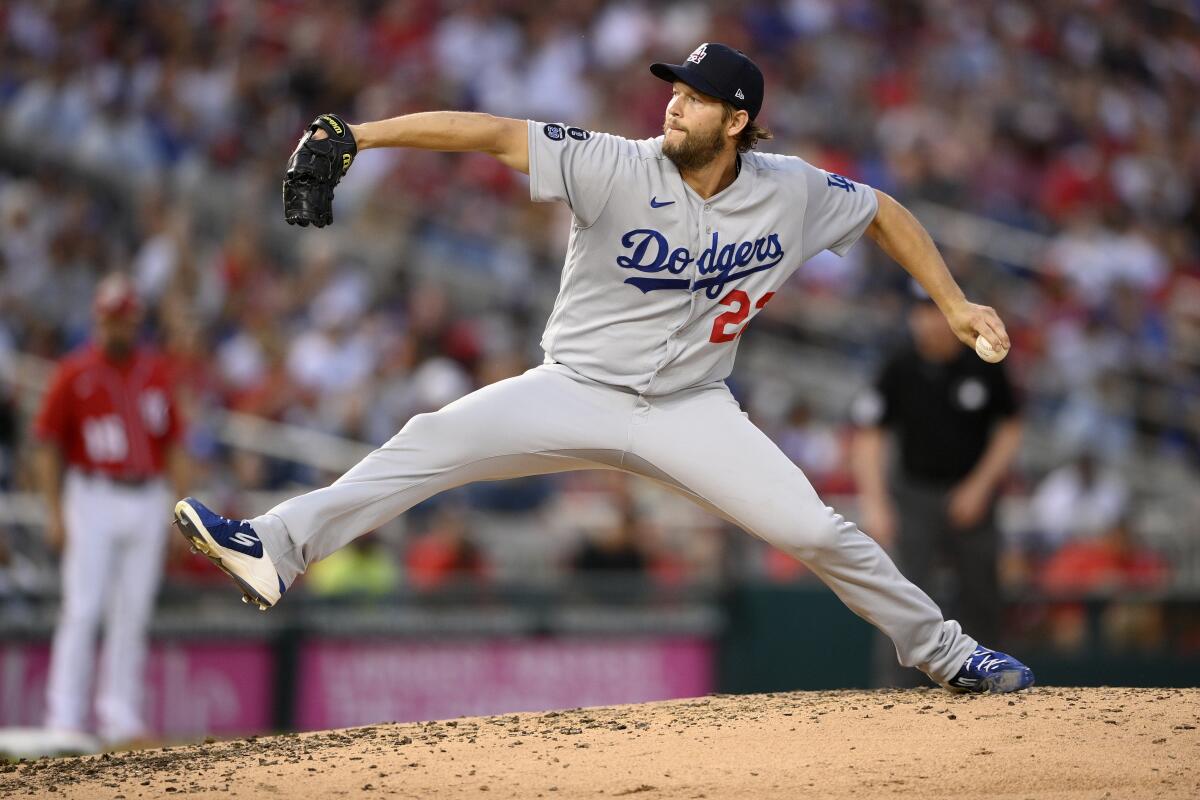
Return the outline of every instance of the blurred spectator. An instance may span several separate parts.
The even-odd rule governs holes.
[[[1049,473],[1038,485],[1032,494],[1030,508],[1033,526],[1040,540],[1037,549],[1044,553],[1053,552],[1070,541],[1103,537],[1110,533],[1124,517],[1128,504],[1128,487],[1119,474],[1099,461],[1093,453],[1085,450],[1074,460]]]
[[[1045,565],[1040,576],[1040,586],[1047,594],[1061,599],[1049,607],[1047,614],[1050,641],[1061,651],[1079,651],[1089,643],[1089,607],[1083,602],[1066,601],[1066,598],[1083,597],[1101,603],[1099,625],[1104,642],[1111,650],[1154,649],[1161,646],[1164,638],[1164,609],[1154,596],[1139,598],[1137,594],[1157,592],[1167,586],[1170,575],[1168,565],[1161,557],[1138,542],[1126,517],[1122,519],[1099,538],[1069,540]]]
[[[644,551],[645,521],[632,510],[627,509],[616,524],[585,535],[580,547],[571,558],[572,569],[581,573],[603,573],[614,572],[632,575],[645,572],[648,561]]]
[[[1161,557],[1138,542],[1127,517],[1123,517],[1102,534],[1092,538],[1072,540],[1063,545],[1045,565],[1040,578],[1041,588],[1052,594],[1063,595],[1155,590],[1165,586],[1169,577],[1168,567]]]
[[[17,409],[12,397],[0,386],[0,490],[6,490],[10,488],[12,483],[13,465],[18,436]]]
[[[305,574],[304,585],[309,593],[323,597],[348,596],[382,596],[393,592],[399,587],[399,574],[391,548],[376,535],[369,534],[359,538],[317,563]]]
[[[9,543],[9,534],[6,528],[0,526],[0,598],[6,600],[14,593],[11,579],[9,574],[13,561],[13,555]]]
[[[57,571],[49,567],[46,561],[44,548],[30,541],[38,535],[30,529],[7,523],[0,524],[0,599],[6,616],[10,619],[20,619],[24,616],[27,621],[34,622],[40,613],[35,600],[46,593],[48,587],[57,577]]]
[[[672,559],[653,559],[650,550],[654,534],[648,520],[637,511],[627,489],[627,481],[619,485],[623,490],[613,496],[618,505],[617,518],[612,524],[587,530],[570,560],[573,577],[570,586],[587,600],[618,604],[641,601],[650,587],[646,577],[652,576],[656,582],[665,585],[679,583],[682,577],[679,564]]]
[[[806,402],[798,401],[793,404],[784,427],[776,433],[774,437],[781,450],[804,472],[819,493],[834,492],[846,489],[845,484],[837,485],[845,462],[844,445],[835,427],[827,422],[814,417],[810,407]]]
[[[420,590],[431,590],[459,581],[482,578],[486,573],[482,555],[470,537],[465,512],[447,504],[435,509],[427,526],[410,543],[404,555],[405,573],[412,586]]]

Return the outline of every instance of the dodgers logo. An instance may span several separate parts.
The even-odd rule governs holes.
[[[849,192],[856,192],[855,184],[847,178],[836,173],[827,172],[827,186],[837,188]]]
[[[680,276],[694,260],[702,278],[693,282],[688,278],[675,278],[634,276],[623,281],[645,292],[662,289],[688,289],[692,291],[704,290],[709,298],[717,299],[723,292],[725,285],[754,273],[771,269],[780,264],[785,253],[778,234],[772,233],[752,241],[721,244],[718,232],[713,232],[709,246],[696,257],[684,247],[674,248],[662,233],[653,229],[633,229],[620,237],[626,253],[616,258],[617,266],[644,273],[666,273]]]
[[[707,43],[703,43],[692,52],[686,60],[688,62],[700,64],[706,56]]]

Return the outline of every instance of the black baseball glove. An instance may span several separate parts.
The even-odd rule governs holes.
[[[322,114],[312,122],[289,158],[283,184],[283,198],[285,221],[290,224],[324,226],[332,223],[332,206],[334,188],[349,168],[357,152],[356,143],[348,125],[339,117],[333,114]],[[314,139],[313,135],[319,130],[324,131],[328,138]]]

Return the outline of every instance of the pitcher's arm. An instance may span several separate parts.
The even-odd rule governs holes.
[[[383,147],[404,147],[453,152],[481,152],[493,156],[506,165],[527,174],[529,170],[527,122],[483,113],[450,111],[434,111],[410,114],[383,120],[349,125],[359,150]]]

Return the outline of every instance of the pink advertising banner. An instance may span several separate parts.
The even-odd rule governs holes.
[[[391,721],[411,721],[588,706],[623,704],[702,695],[713,691],[713,647],[707,640],[695,638],[609,638],[588,640],[517,639],[454,642],[410,640],[376,641],[327,639],[311,641],[301,650],[295,723],[299,730],[317,730]]]
[[[274,661],[269,646],[264,642],[183,641],[153,644],[147,665],[145,702],[147,718],[153,734],[169,737],[187,737],[199,734],[229,735],[258,732],[270,729],[273,697],[271,691]],[[41,726],[45,707],[45,687],[49,662],[49,648],[47,643],[0,642],[0,727]]]

